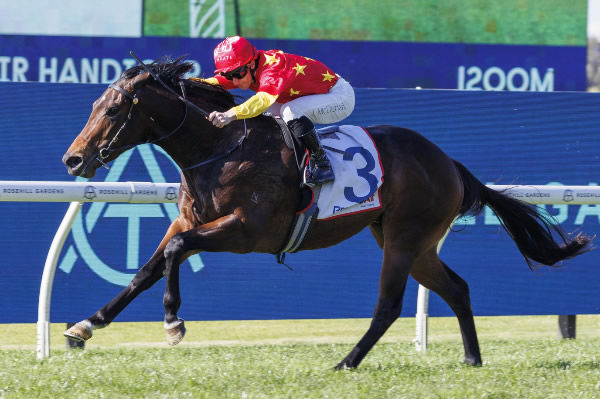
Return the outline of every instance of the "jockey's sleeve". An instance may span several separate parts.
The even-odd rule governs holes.
[[[251,96],[248,100],[241,104],[237,106],[232,108],[236,115],[237,119],[245,119],[254,117],[259,115],[266,111],[270,106],[276,102],[278,95],[273,95],[262,91],[258,91],[255,95]]]

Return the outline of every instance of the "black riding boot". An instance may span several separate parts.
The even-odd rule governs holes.
[[[305,115],[300,118],[289,121],[288,125],[293,134],[306,146],[309,152],[309,166],[306,183],[311,185],[320,184],[334,180],[334,174],[331,168],[331,165],[319,141],[317,134],[311,121]]]

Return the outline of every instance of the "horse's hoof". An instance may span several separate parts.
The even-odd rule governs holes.
[[[334,370],[344,370],[348,368],[342,361],[341,363],[337,364],[334,368]]]
[[[92,324],[87,320],[79,322],[72,326],[62,334],[66,337],[70,339],[82,342],[87,340],[91,338],[93,334]]]
[[[356,366],[350,365],[345,362],[341,362],[333,368],[335,369],[333,370],[353,370],[357,368]]]
[[[178,319],[177,321],[169,324],[165,324],[165,329],[167,341],[170,346],[177,345],[183,338],[185,336],[186,330],[183,319]]]
[[[466,357],[463,363],[466,365],[476,367],[480,367],[482,366],[482,362],[481,359],[478,359],[470,357]]]
[[[359,357],[360,353],[360,349],[358,347],[354,347],[350,353],[335,367],[335,370],[339,370],[356,369],[358,366],[364,355]]]

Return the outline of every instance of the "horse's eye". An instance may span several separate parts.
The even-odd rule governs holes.
[[[118,114],[119,110],[119,108],[118,106],[115,106],[108,108],[105,113],[107,116],[112,117],[113,117]]]

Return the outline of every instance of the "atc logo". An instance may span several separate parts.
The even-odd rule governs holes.
[[[73,223],[71,230],[73,244],[68,247],[59,264],[59,269],[69,275],[78,262],[82,261],[96,274],[101,278],[112,284],[123,286],[127,286],[139,268],[147,259],[140,259],[140,238],[142,234],[144,220],[150,218],[169,218],[165,222],[165,232],[168,224],[176,218],[179,212],[175,203],[149,204],[131,204],[95,202],[85,205]],[[133,154],[139,154],[148,172],[151,181],[162,183],[166,182],[156,157],[156,152],[170,159],[160,148],[149,144],[145,144],[123,154],[113,162],[104,181],[113,182],[118,182]],[[126,272],[109,265],[102,259],[102,255],[94,249],[94,229],[105,223],[109,223],[110,235],[110,252],[124,253],[124,257],[119,262],[119,266],[125,263]],[[186,261],[194,273],[205,267],[199,255],[193,255]],[[98,195],[94,186],[91,185],[85,189],[84,197],[90,201]],[[167,199],[173,200],[177,195],[176,187],[167,190]],[[103,246],[106,255],[106,237],[102,237],[104,241]],[[162,237],[156,237],[155,245],[159,243]],[[123,229],[123,221],[126,221],[127,228]],[[87,181],[79,177],[77,181]]]
[[[174,200],[177,196],[177,189],[173,187],[169,187],[167,190],[166,195],[166,199],[170,200]]]
[[[97,196],[95,187],[93,186],[87,186],[84,191],[84,198],[88,200],[92,200]]]
[[[568,202],[573,201],[574,199],[573,191],[569,189],[565,189],[563,195],[563,201]]]

